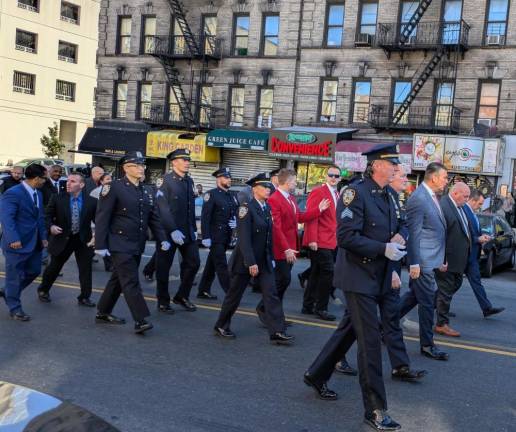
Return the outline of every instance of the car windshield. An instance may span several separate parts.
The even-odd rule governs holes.
[[[491,235],[494,233],[492,221],[493,221],[493,217],[488,215],[483,215],[479,214],[478,217],[482,233],[485,233]]]

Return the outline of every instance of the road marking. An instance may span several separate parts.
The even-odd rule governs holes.
[[[516,351],[509,351],[511,348],[495,346],[488,347],[476,345],[474,342],[464,341],[461,343],[450,342],[442,339],[434,339],[438,344],[444,346],[466,350],[486,353],[516,358]],[[335,330],[338,326],[334,324],[328,324],[306,320],[295,316],[286,315],[285,318],[294,323],[310,327],[314,327]],[[201,309],[219,312],[221,309],[221,305],[212,305],[200,303],[195,303],[198,308]],[[70,289],[79,290],[81,286],[71,283],[55,282],[53,286]],[[257,314],[251,310],[240,308],[235,313],[239,315],[257,317]],[[404,339],[414,342],[419,342],[419,338],[411,336],[404,335]],[[145,300],[152,302],[158,301],[155,297],[144,295]],[[104,289],[94,288],[91,291],[98,293],[102,293]],[[0,277],[5,279],[5,272],[0,272]],[[40,282],[42,278],[38,277],[34,282]]]

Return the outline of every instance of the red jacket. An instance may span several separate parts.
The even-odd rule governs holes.
[[[329,188],[326,184],[312,190],[307,201],[307,212],[318,207],[319,203],[325,198],[330,200],[330,207],[319,215],[317,218],[306,223],[303,240],[303,245],[307,247],[309,243],[316,242],[319,248],[331,249],[335,249],[337,245],[336,236],[337,223],[336,218],[336,207]],[[335,196],[336,200],[339,197]]]
[[[295,206],[296,209],[294,213],[294,208],[290,202],[285,198],[279,190],[276,190],[268,200],[271,210],[273,221],[273,254],[275,260],[286,260],[285,251],[288,249],[299,250],[298,223],[304,223],[318,217],[320,213],[318,205],[309,211],[301,212],[294,197],[290,195],[291,201]]]

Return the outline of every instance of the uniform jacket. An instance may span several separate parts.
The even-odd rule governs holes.
[[[446,226],[446,221],[439,211],[434,202],[432,197],[422,183],[412,194],[407,202],[406,208],[409,237],[407,248],[407,261],[409,265],[419,264],[422,271],[430,272],[439,267],[445,262]]]
[[[336,216],[336,208],[330,190],[326,184],[312,190],[308,197],[307,204],[307,212],[311,211],[315,208],[318,209],[319,203],[324,199],[330,199],[330,207],[325,211],[320,213],[318,217],[305,223],[305,229],[303,239],[303,245],[306,246],[312,242],[317,242],[318,248],[335,249],[337,245],[336,234],[337,223]]]
[[[229,262],[229,268],[232,273],[239,273],[248,274],[250,265],[258,265],[259,272],[266,269],[270,272],[273,272],[272,233],[272,220],[269,205],[263,211],[257,200],[253,199],[249,203],[241,205],[238,210],[237,223],[238,240]]]
[[[195,218],[195,202],[194,185],[193,181],[189,175],[182,177],[172,171],[164,176],[163,183],[156,195],[160,215],[163,226],[168,236],[175,230],[180,230],[185,236],[185,244],[196,240],[195,234],[197,230]]]
[[[390,262],[384,255],[386,245],[395,234],[399,232],[399,226],[395,208],[386,188],[383,189],[369,177],[345,189],[338,201],[337,210],[338,227],[337,232],[338,250],[335,267],[334,282],[335,286],[347,292],[354,292],[370,295],[378,295],[386,290],[391,289],[392,283],[392,269],[389,265]]]
[[[41,191],[37,191],[39,207],[34,206],[33,197],[28,193],[23,184],[20,184],[11,188],[1,196],[0,205],[0,222],[3,230],[1,242],[2,249],[11,253],[32,253],[36,248],[42,249],[41,241],[47,239],[43,207],[43,197]],[[20,240],[23,248],[17,249],[10,249],[9,244]]]
[[[286,260],[285,251],[288,249],[299,250],[298,223],[305,223],[318,217],[321,213],[318,206],[313,207],[305,212],[301,212],[293,195],[289,195],[291,201],[289,202],[282,194],[279,190],[271,195],[267,202],[271,209],[273,224],[273,251],[275,260]]]
[[[168,240],[162,228],[152,189],[148,186],[141,184],[135,186],[125,177],[114,181],[109,185],[103,187],[97,206],[95,221],[95,250],[107,249],[112,252],[118,252],[136,255],[143,253],[147,236],[147,230],[149,226],[158,242]]]
[[[48,252],[52,255],[59,255],[65,248],[72,234],[71,229],[72,225],[71,218],[70,194],[65,192],[61,194],[56,194],[51,197],[50,201],[45,210],[45,218],[48,231],[52,225],[56,225],[63,229],[63,233],[56,235],[49,234],[49,239]],[[79,234],[81,241],[86,244],[91,240],[92,236],[91,223],[95,221],[95,216],[97,204],[97,200],[86,194],[83,189],[82,193],[82,207],[80,213],[80,219]]]
[[[470,235],[472,240],[470,252],[468,259],[469,263],[477,261],[480,257],[481,250],[482,246],[478,240],[478,239],[482,234],[480,227],[479,221],[477,216],[467,204],[462,207],[467,218],[470,231]]]
[[[247,203],[253,198],[252,190],[251,186],[246,185],[239,191],[237,195],[238,201],[240,205]]]
[[[406,213],[399,200],[399,194],[393,189],[389,186],[387,186],[386,189],[389,197],[393,203],[398,223],[398,228],[397,232],[406,240],[408,239],[408,229],[406,219]],[[396,262],[392,261],[389,262],[389,265],[392,270],[397,272],[401,278],[402,260]]]
[[[228,225],[230,219],[236,218],[238,203],[236,196],[230,191],[226,191],[220,188],[214,188],[204,194],[201,218],[201,231],[203,239],[211,239],[211,243],[216,243],[229,244],[231,240],[232,229]]]

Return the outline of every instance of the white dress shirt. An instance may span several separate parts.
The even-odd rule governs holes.
[[[36,207],[39,207],[39,197],[37,193],[36,189],[32,188],[26,181],[21,182],[29,194],[32,201],[33,199],[34,193],[36,193]]]

